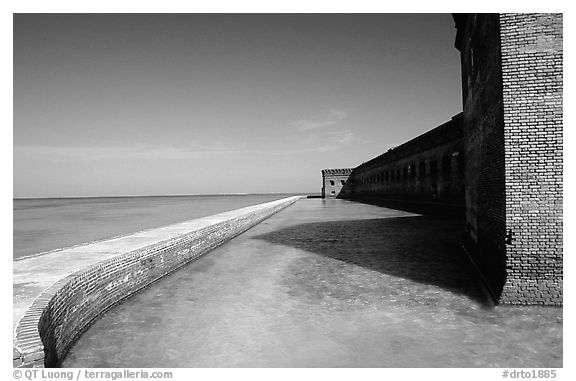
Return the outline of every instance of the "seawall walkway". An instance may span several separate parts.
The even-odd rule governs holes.
[[[14,330],[13,353],[13,365],[27,367],[55,366],[59,363],[76,340],[86,328],[105,311],[142,288],[185,265],[203,254],[245,231],[284,208],[296,202],[300,195],[155,229],[147,230],[119,238],[78,246],[40,256],[13,261],[13,320]]]

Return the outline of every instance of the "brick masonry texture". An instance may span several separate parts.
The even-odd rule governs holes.
[[[103,313],[124,299],[161,278],[169,274],[297,201],[301,197],[292,197],[248,208],[246,212],[225,221],[208,225],[185,234],[131,251],[94,264],[80,270],[58,281],[42,293],[32,304],[18,323],[15,330],[15,348],[13,348],[13,365],[19,367],[48,367],[57,366],[65,356],[78,337]]]
[[[454,16],[457,28],[456,45],[461,53],[465,147],[468,159],[465,178],[466,194],[466,245],[472,259],[486,278],[487,283],[496,300],[505,304],[531,304],[562,305],[562,246],[562,76],[562,14],[470,14]]]
[[[563,120],[563,35],[561,14],[500,14],[500,23],[502,67],[505,166],[506,188],[506,229],[509,236],[506,253],[507,276],[501,299],[504,303],[522,304],[526,303],[549,304],[562,304],[563,252],[562,232]]]

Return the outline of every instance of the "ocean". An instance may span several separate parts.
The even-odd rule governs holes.
[[[245,194],[240,195],[201,195],[177,196],[108,197],[66,198],[13,199],[13,260],[58,249],[129,234],[139,231],[167,225],[292,196],[293,194]]]

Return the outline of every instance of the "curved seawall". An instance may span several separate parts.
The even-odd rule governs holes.
[[[14,305],[16,325],[14,332],[13,365],[21,367],[47,367],[58,366],[76,340],[89,325],[103,313],[117,303],[248,229],[297,201],[301,196],[283,199],[147,231],[120,238],[77,247],[47,255],[14,262]]]

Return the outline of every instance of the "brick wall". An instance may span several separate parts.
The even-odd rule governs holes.
[[[107,310],[119,302],[154,282],[257,224],[275,213],[297,201],[301,197],[292,197],[287,199],[280,200],[242,209],[247,211],[223,222],[213,224],[189,233],[120,255],[85,268],[60,280],[42,293],[34,302],[17,325],[15,332],[15,346],[13,352],[14,367],[49,367],[56,366],[60,363],[76,340],[91,323]]]
[[[563,253],[562,234],[562,189],[563,161],[562,157],[563,113],[562,107],[563,53],[562,14],[500,14],[500,25],[502,64],[506,192],[506,229],[509,236],[507,247],[507,276],[501,299],[502,303],[523,304],[562,304]]]
[[[562,97],[562,14],[460,14],[454,16],[457,29],[456,46],[461,52],[464,136],[467,160],[466,177],[466,245],[474,262],[484,276],[496,300],[506,304],[535,304],[562,305]]]
[[[464,153],[462,137],[462,115],[458,114],[442,125],[376,157],[355,168],[351,176],[354,191],[347,196],[358,199],[365,198],[400,200],[414,200],[458,205],[462,205],[464,201]]]
[[[464,229],[466,236],[465,243],[473,261],[485,278],[488,286],[497,301],[500,296],[506,276],[506,257],[505,238],[506,232],[505,209],[506,202],[504,162],[504,131],[499,23],[499,14],[471,14],[461,16],[457,40],[457,47],[461,52],[461,62],[464,138],[465,154],[467,158],[465,176],[466,221]]]
[[[326,169],[322,170],[322,180],[323,184],[322,189],[322,198],[331,197],[345,197],[352,192],[352,185],[349,181],[350,174],[352,173],[352,169],[348,168],[342,169]]]

